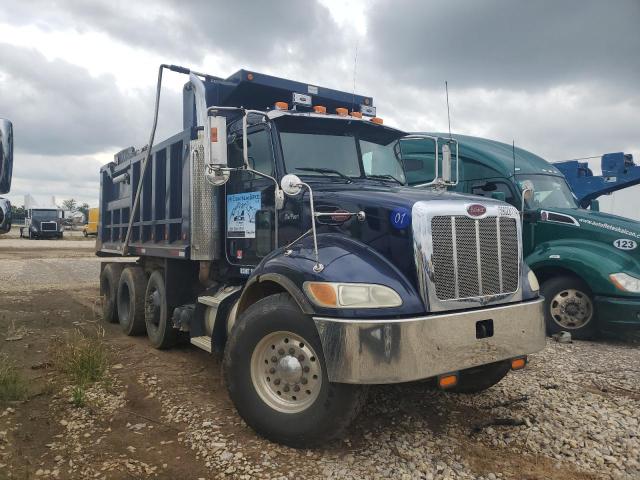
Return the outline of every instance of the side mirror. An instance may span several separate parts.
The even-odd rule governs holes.
[[[0,119],[0,194],[7,194],[10,190],[12,177],[13,157],[13,132],[12,123],[8,120],[4,119]]]
[[[12,222],[12,218],[11,203],[6,199],[0,198],[0,233],[8,233],[11,229]]]
[[[281,187],[285,194],[290,196],[294,196],[298,195],[301,191],[303,186],[301,179],[297,175],[293,174],[287,174],[282,178],[281,183]]]
[[[522,200],[521,211],[524,212],[525,208],[531,205],[531,201],[533,200],[534,195],[534,191],[532,188],[526,187],[522,192]]]
[[[444,143],[442,146],[442,180],[448,183],[451,181],[451,170],[452,166],[451,155],[451,150],[448,144]]]
[[[600,210],[599,205],[599,201],[595,199],[590,201],[590,210],[592,211],[599,212]]]

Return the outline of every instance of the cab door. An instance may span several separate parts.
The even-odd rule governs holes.
[[[240,170],[232,173],[225,187],[225,247],[227,259],[231,264],[249,268],[254,267],[269,253],[275,248],[275,183],[271,179],[262,177],[252,172]],[[265,126],[255,126],[248,129],[248,158],[250,167],[269,176],[275,177],[275,164],[274,149],[270,129]],[[229,144],[229,159],[235,158],[238,163],[242,163],[242,139],[241,132]]]

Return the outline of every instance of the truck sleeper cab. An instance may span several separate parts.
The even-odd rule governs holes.
[[[523,149],[491,140],[454,134],[460,149],[460,182],[455,190],[488,198],[500,198],[523,211],[523,229],[525,261],[541,281],[541,294],[545,297],[545,317],[547,332],[551,334],[563,330],[570,331],[575,338],[590,339],[600,332],[618,332],[622,329],[637,329],[640,325],[640,251],[637,247],[640,236],[640,222],[580,207],[560,170],[540,157]],[[405,159],[409,183],[417,185],[433,177],[428,157],[422,155],[416,150]]]
[[[363,405],[367,384],[394,383],[431,378],[458,391],[480,391],[498,382],[512,368],[524,367],[526,356],[544,347],[544,331],[535,277],[523,264],[518,210],[500,201],[447,193],[442,187],[426,193],[406,187],[400,140],[406,133],[383,125],[372,113],[372,99],[241,70],[226,80],[192,74],[184,91],[185,131],[141,153],[131,148],[117,154],[114,162],[102,168],[97,255],[123,255],[139,258],[132,264],[102,262],[101,287],[105,320],[119,322],[126,335],[145,333],[156,348],[169,348],[180,334],[207,351],[223,351],[225,379],[234,405],[248,424],[265,437],[297,448],[318,445],[340,434]],[[294,100],[294,108],[279,102],[286,93]]]

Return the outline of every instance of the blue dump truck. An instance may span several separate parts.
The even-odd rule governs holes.
[[[12,177],[13,157],[13,130],[12,123],[8,120],[0,118],[0,194],[7,194],[10,190]],[[11,228],[12,218],[11,204],[8,199],[0,198],[0,234],[9,232]]]
[[[159,71],[154,127],[157,122],[162,72],[168,70],[190,75],[183,91],[183,131],[154,146],[155,126],[146,148],[127,148],[101,169],[97,254],[103,257],[100,278],[104,320],[118,322],[126,335],[146,334],[152,346],[166,350],[182,337],[207,352],[223,352],[223,370],[230,397],[245,422],[267,438],[297,448],[318,445],[340,434],[363,406],[367,385],[431,379],[436,385],[458,392],[477,392],[496,384],[512,369],[524,368],[527,354],[543,349],[545,338],[537,279],[522,261],[521,229],[518,210],[504,202],[446,192],[456,142],[413,136],[442,150],[442,174],[427,192],[406,187],[400,144],[406,133],[387,126],[375,114],[372,98],[242,70],[225,79],[163,64]],[[109,262],[109,256],[127,256],[133,263]]]
[[[545,300],[545,317],[548,333],[552,334],[562,330],[569,331],[575,338],[588,339],[606,332],[637,331],[640,326],[640,222],[597,211],[597,195],[636,181],[631,159],[619,154],[602,159],[606,178],[583,174],[583,179],[573,178],[572,183],[580,186],[578,198],[574,195],[561,171],[553,164],[526,150],[488,139],[459,135],[453,135],[459,146],[458,184],[449,188],[465,193],[504,200],[522,211],[525,261],[538,277]],[[433,180],[436,173],[433,166],[434,152],[425,150],[423,143],[407,141],[404,146],[408,183],[417,187]],[[563,169],[578,166],[577,162],[562,165]],[[590,205],[591,209],[581,208]]]

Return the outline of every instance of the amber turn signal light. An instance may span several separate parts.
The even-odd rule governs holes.
[[[348,109],[346,108],[339,107],[335,109],[337,116],[347,116],[348,114]]]
[[[527,357],[518,357],[520,358],[515,358],[511,360],[511,369],[514,370],[518,370],[523,369],[526,365],[527,361]]]
[[[443,389],[451,388],[457,385],[458,381],[458,377],[457,373],[453,374],[449,374],[438,376],[438,386]]]
[[[329,284],[321,282],[308,282],[306,285],[307,291],[319,305],[330,307],[335,307],[337,304],[337,294],[335,288]]]
[[[288,104],[289,103],[280,101],[275,103],[275,108],[279,110],[288,110]]]
[[[383,123],[383,119],[378,117],[372,117],[370,121],[376,124],[382,125]]]
[[[325,106],[323,106],[317,105],[313,107],[313,111],[318,114],[326,114],[326,110],[327,111]]]

